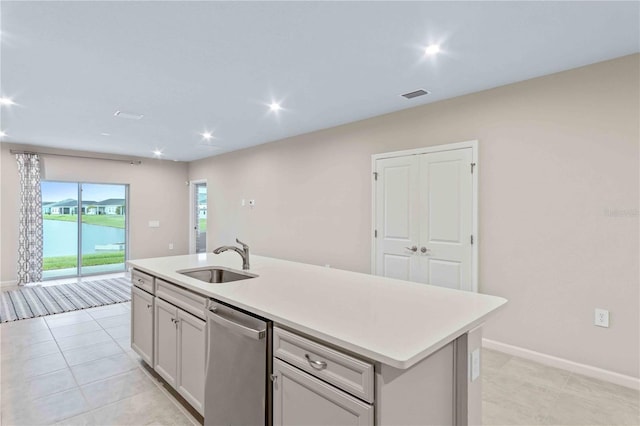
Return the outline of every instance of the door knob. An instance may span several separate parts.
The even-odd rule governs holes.
[[[415,253],[418,249],[417,246],[413,245],[415,246],[409,247],[405,247],[405,249],[409,250]]]
[[[421,247],[420,251],[423,253],[430,253],[431,251],[431,250],[423,246],[424,247]]]

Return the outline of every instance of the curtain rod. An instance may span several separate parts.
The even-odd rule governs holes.
[[[44,155],[55,156],[76,158],[91,159],[95,159],[111,161],[122,162],[128,163],[131,165],[141,165],[143,161],[137,160],[133,160],[110,158],[96,157],[86,156],[67,154],[45,153],[41,152],[27,151],[23,151],[10,149],[10,154],[31,154]]]

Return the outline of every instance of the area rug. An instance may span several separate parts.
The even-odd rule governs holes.
[[[83,309],[131,301],[131,282],[126,278],[112,278],[93,281],[47,286],[36,286],[7,291],[0,294],[0,323],[49,315]]]

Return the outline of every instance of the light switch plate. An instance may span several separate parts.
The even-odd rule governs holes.
[[[151,228],[156,228],[160,227],[160,222],[157,220],[151,220],[148,222],[148,226]]]

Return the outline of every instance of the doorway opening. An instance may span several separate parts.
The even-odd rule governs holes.
[[[128,257],[128,185],[119,184],[50,181],[41,181],[42,197],[43,233],[43,280],[67,277],[84,276],[125,271],[125,263]]]
[[[190,253],[203,253],[207,251],[207,221],[208,217],[207,213],[208,209],[207,184],[206,180],[190,181],[191,190],[190,195]]]

